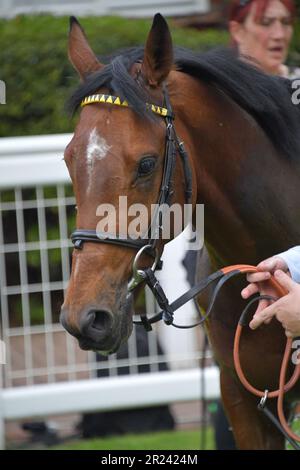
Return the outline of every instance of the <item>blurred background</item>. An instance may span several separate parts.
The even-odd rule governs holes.
[[[160,325],[148,334],[136,327],[128,344],[117,353],[104,359],[92,352],[81,351],[76,342],[59,324],[59,313],[70,274],[71,248],[69,236],[75,225],[75,201],[67,172],[62,159],[65,145],[70,141],[77,117],[70,118],[65,110],[65,102],[79,81],[67,57],[68,15],[76,15],[82,23],[92,47],[98,55],[107,55],[121,48],[143,44],[155,13],[159,12],[167,17],[175,44],[199,51],[228,43],[225,0],[85,0],[0,0],[0,80],[5,84],[6,104],[0,104],[0,276],[2,361],[0,379],[0,447],[5,448],[43,448],[64,443],[65,448],[145,448],[186,449],[215,448],[212,427],[216,414],[219,395],[218,373],[201,330],[180,331]],[[162,283],[171,300],[189,288],[182,262],[184,254],[183,241],[179,236],[166,250]],[[298,23],[287,63],[300,66],[300,28]],[[146,292],[137,299],[136,311],[153,313],[157,308],[150,293]],[[195,320],[197,313],[192,303],[178,312],[178,322],[189,324]],[[98,436],[128,435],[126,440],[113,438],[92,444],[85,439]],[[69,444],[70,439],[83,439],[82,443]],[[200,425],[208,433],[200,434]]]

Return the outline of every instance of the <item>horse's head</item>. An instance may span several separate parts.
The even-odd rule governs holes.
[[[118,57],[106,66],[101,64],[92,51],[78,22],[72,18],[69,40],[69,58],[82,79],[82,83],[73,98],[75,104],[85,100],[75,133],[65,152],[65,159],[73,184],[77,205],[77,228],[100,232],[115,232],[120,236],[128,228],[127,239],[137,227],[133,220],[138,210],[142,211],[144,227],[150,227],[151,217],[150,205],[158,202],[163,177],[166,146],[167,123],[165,118],[164,85],[173,64],[172,42],[166,22],[160,15],[156,15],[146,43],[144,53],[130,59],[130,54],[126,54],[126,60]],[[132,274],[132,263],[139,247],[102,243],[94,243],[90,240],[82,244],[81,249],[74,249],[71,277],[61,315],[62,323],[69,332],[78,338],[80,346],[84,349],[94,349],[106,353],[116,351],[122,341],[129,337],[132,327],[132,306],[127,293],[128,282]],[[171,202],[184,202],[183,172],[181,166],[177,164],[173,177],[176,193]],[[148,266],[154,261],[149,254],[143,254],[141,262]],[[133,204],[141,204],[130,213]],[[161,106],[151,109],[149,103]]]

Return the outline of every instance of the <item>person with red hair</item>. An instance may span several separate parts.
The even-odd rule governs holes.
[[[242,58],[252,63],[267,73],[288,77],[290,76],[290,72],[288,68],[285,64],[289,47],[293,33],[293,26],[296,16],[296,9],[293,0],[232,0],[229,6],[229,29],[232,46],[237,48],[238,52]]]

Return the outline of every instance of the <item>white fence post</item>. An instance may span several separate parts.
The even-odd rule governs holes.
[[[186,239],[188,232],[188,227],[184,235],[183,232],[173,240],[166,244],[162,258],[163,262],[163,270],[157,272],[157,276],[165,292],[170,303],[190,289],[187,279],[187,274],[182,262],[186,252]],[[162,341],[163,348],[167,357],[176,354],[186,356],[188,360],[177,363],[174,361],[170,362],[171,368],[176,368],[197,367],[198,362],[192,353],[197,350],[197,328],[187,329],[166,328],[163,324],[159,329],[159,336]],[[197,313],[193,302],[189,302],[175,312],[175,323],[187,325],[195,323],[198,321]]]

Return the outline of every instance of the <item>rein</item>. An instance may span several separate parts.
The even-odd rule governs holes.
[[[138,250],[133,263],[133,276],[128,285],[128,296],[132,295],[132,291],[141,283],[145,283],[152,291],[161,311],[150,318],[141,313],[141,321],[134,321],[135,324],[141,324],[149,332],[152,328],[152,324],[162,320],[168,325],[183,329],[195,327],[205,322],[210,315],[216,299],[223,285],[232,278],[243,273],[256,272],[256,267],[247,265],[237,265],[226,267],[210,275],[170,304],[161,285],[155,275],[155,270],[161,268],[162,264],[161,257],[156,244],[162,229],[158,212],[155,212],[145,237],[136,240],[115,235],[110,235],[92,230],[78,229],[71,234],[71,239],[76,249],[82,249],[84,242],[107,243]],[[248,324],[247,314],[251,305],[263,298],[275,300],[268,296],[258,296],[250,301],[242,313],[236,330],[233,355],[236,372],[241,382],[248,391],[261,399],[258,406],[282,433],[295,449],[300,450],[300,446],[296,442],[300,442],[300,437],[290,430],[283,412],[283,404],[284,394],[293,387],[300,377],[300,363],[296,366],[291,379],[285,384],[285,379],[292,348],[292,340],[288,338],[280,371],[279,390],[269,391],[261,391],[252,386],[248,381],[243,371],[240,359],[239,347],[243,327]],[[163,176],[158,198],[158,208],[163,204],[170,205],[173,192],[173,184],[172,180],[178,151],[182,162],[185,179],[185,195],[186,203],[191,203],[192,195],[192,175],[186,150],[177,135],[173,124],[174,118],[166,87],[163,87],[164,107],[146,103],[146,108],[163,118],[166,124],[164,164]],[[175,324],[173,320],[174,312],[192,299],[196,297],[214,282],[217,282],[205,315],[197,323],[188,326]],[[112,95],[97,94],[86,97],[82,102],[81,106],[99,103],[128,107],[127,101]],[[152,266],[145,269],[138,269],[139,258],[146,253],[155,259]],[[279,420],[275,417],[265,405],[268,398],[277,397],[277,408]],[[269,281],[278,293],[279,297],[287,294],[272,276]],[[155,238],[150,236],[154,229]]]
[[[149,268],[142,272],[140,274],[152,291],[159,306],[162,310],[158,313],[150,318],[143,314],[141,315],[141,321],[134,321],[135,324],[143,325],[147,331],[152,330],[152,324],[162,320],[168,325],[183,329],[195,327],[205,322],[210,315],[216,299],[223,285],[232,278],[245,273],[257,272],[257,268],[250,265],[232,265],[215,272],[194,286],[184,294],[170,304],[153,271]],[[296,365],[292,376],[286,384],[285,381],[292,349],[292,339],[287,339],[283,358],[280,371],[279,386],[277,390],[270,391],[266,389],[263,391],[256,388],[248,381],[244,373],[240,358],[240,343],[243,327],[247,326],[249,322],[248,314],[253,303],[262,299],[275,300],[278,299],[268,295],[259,295],[249,301],[241,315],[236,330],[234,342],[233,355],[235,370],[240,381],[247,390],[254,395],[261,398],[257,408],[261,411],[269,418],[295,449],[300,450],[300,446],[295,442],[300,442],[300,437],[291,430],[286,420],[284,413],[284,395],[296,384],[300,377],[300,364]],[[173,319],[174,312],[185,304],[199,295],[211,284],[218,281],[214,289],[207,309],[200,321],[192,325],[187,326],[174,324]],[[266,406],[266,402],[268,398],[277,398],[277,410],[279,421]],[[268,282],[275,288],[278,294],[278,298],[283,296],[287,293],[278,283],[272,275]]]

